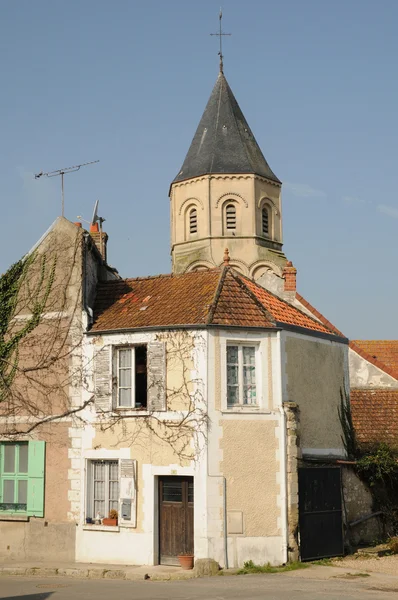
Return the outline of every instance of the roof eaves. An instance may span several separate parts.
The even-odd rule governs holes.
[[[281,329],[290,331],[310,336],[328,340],[333,341],[347,345],[349,344],[349,339],[343,336],[340,336],[334,333],[329,333],[300,326],[286,323],[280,321],[276,321],[276,325]]]

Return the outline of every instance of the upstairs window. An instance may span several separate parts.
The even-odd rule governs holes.
[[[256,365],[256,346],[232,345],[227,345],[227,406],[230,408],[241,405],[257,405]]]
[[[118,408],[147,408],[147,350],[146,346],[134,346],[136,347],[120,348],[117,349],[117,371],[116,375],[117,381],[117,404]]]
[[[268,208],[264,207],[262,210],[262,233],[265,237],[269,235],[269,213]]]
[[[229,231],[236,230],[236,208],[234,204],[227,204],[226,208],[225,209],[225,216],[226,230]]]
[[[197,210],[196,208],[192,208],[189,213],[189,231],[191,235],[197,233],[198,231],[197,216]]]

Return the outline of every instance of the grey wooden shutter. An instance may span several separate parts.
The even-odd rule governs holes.
[[[109,346],[106,346],[96,353],[94,357],[94,378],[95,400],[95,408],[98,413],[108,412],[112,410],[112,388],[111,384],[112,380],[111,357],[111,351]]]
[[[147,347],[147,354],[148,408],[151,411],[159,411],[166,410],[166,346],[165,342],[150,342]]]
[[[120,459],[120,498],[119,523],[136,527],[136,507],[137,503],[136,476],[136,461],[131,459]]]

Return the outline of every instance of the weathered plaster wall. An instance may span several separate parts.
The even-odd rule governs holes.
[[[286,382],[284,396],[284,401],[294,402],[298,404],[300,415],[300,423],[301,449],[305,452],[336,455],[344,455],[344,449],[341,438],[341,426],[338,414],[338,410],[340,403],[340,390],[345,389],[347,374],[346,364],[347,346],[343,344],[296,334],[286,333],[285,340],[285,370]]]
[[[277,481],[277,473],[279,466],[277,459],[277,452],[278,444],[275,430],[278,420],[238,420],[221,420],[223,435],[220,444],[223,454],[223,460],[221,464],[222,473],[227,479],[228,511],[242,511],[244,524],[243,535],[249,537],[276,536],[281,534],[278,524],[281,509],[277,505],[277,497],[280,492],[280,487]]]
[[[398,381],[386,373],[363,358],[350,348],[349,351],[349,365],[350,385],[352,388],[373,387],[377,388],[378,387],[398,388]]]

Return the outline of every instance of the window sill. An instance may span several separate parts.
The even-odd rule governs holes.
[[[243,406],[239,405],[234,407],[222,408],[221,411],[224,414],[240,414],[244,413],[255,414],[270,414],[271,410],[266,410],[259,406]]]
[[[146,408],[142,408],[122,407],[115,407],[112,412],[116,415],[121,413],[125,416],[148,416],[150,411]]]
[[[115,532],[120,532],[120,528],[117,524],[117,526],[93,525],[88,524],[84,524],[81,528],[85,531],[98,531]]]
[[[0,514],[0,521],[13,521],[28,522],[30,517],[26,515],[24,515]]]

